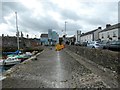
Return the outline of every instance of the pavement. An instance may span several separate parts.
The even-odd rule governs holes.
[[[64,50],[59,51],[55,51],[55,47],[51,50],[50,48],[46,48],[42,53],[37,56],[37,60],[28,60],[28,61],[17,66],[16,65],[16,69],[10,73],[8,73],[4,75],[6,78],[2,80],[2,88],[111,88],[102,78],[101,76],[94,72],[90,69],[85,66],[79,62]]]

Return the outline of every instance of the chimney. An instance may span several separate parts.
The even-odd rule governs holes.
[[[111,25],[110,24],[106,24],[106,28],[109,28]]]
[[[4,37],[4,34],[2,34],[2,37]]]
[[[98,27],[98,29],[103,29],[100,27]]]

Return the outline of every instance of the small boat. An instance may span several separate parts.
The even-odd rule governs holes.
[[[8,57],[7,59],[3,60],[3,65],[12,65],[19,64],[21,62],[18,58],[14,57]]]
[[[24,54],[28,57],[31,57],[33,54],[31,52],[27,52]],[[36,53],[34,50],[33,53]]]
[[[3,52],[4,55],[11,55],[12,54],[17,55],[23,53],[19,50],[18,50],[14,52]]]
[[[19,55],[13,56],[17,58],[22,62],[30,57],[25,54],[21,54],[23,55]]]
[[[3,59],[0,59],[0,66],[4,65],[3,64]]]
[[[7,57],[14,57],[18,59],[22,62],[27,59],[31,57],[29,54],[25,54],[17,55],[10,54],[12,55],[7,55]]]

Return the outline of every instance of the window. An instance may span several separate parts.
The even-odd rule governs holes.
[[[116,32],[113,32],[113,37],[116,37]]]
[[[109,40],[112,40],[111,36],[110,38],[109,36]]]
[[[103,34],[102,33],[102,38],[104,38]]]
[[[108,31],[107,36],[109,39],[110,37],[109,32]]]
[[[120,40],[120,37],[117,38]]]

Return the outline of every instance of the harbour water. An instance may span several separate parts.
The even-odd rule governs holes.
[[[0,73],[4,72],[12,67],[13,65],[9,66],[0,66]]]

